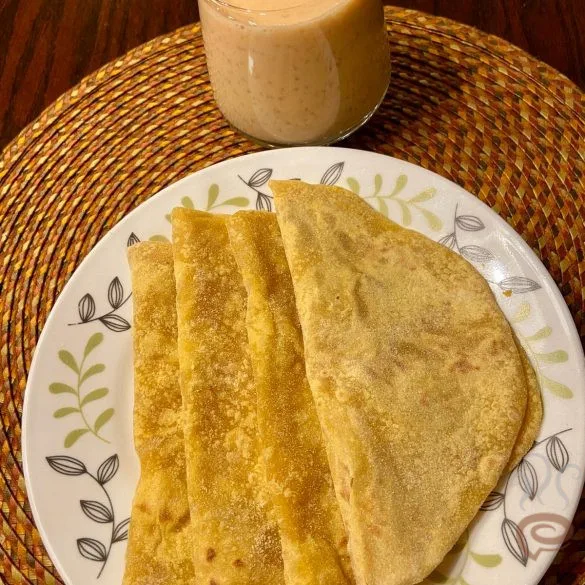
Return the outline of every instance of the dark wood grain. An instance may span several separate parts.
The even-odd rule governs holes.
[[[0,0],[0,149],[61,94],[97,68],[140,44],[198,19],[197,0]],[[474,26],[507,39],[559,70],[585,89],[585,0],[393,0],[394,4],[448,17]]]
[[[484,31],[506,39],[562,72],[585,90],[585,0],[393,0],[391,4],[416,9],[443,16],[472,25]]]

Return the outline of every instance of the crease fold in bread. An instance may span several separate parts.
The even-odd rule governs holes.
[[[285,580],[288,585],[348,585],[352,583],[352,574],[347,549],[347,539],[333,487],[317,413],[304,371],[303,343],[295,303],[293,288],[276,218],[273,213],[246,211],[228,217],[227,223],[232,249],[238,263],[248,295],[247,310],[247,327],[257,391],[258,427],[268,493],[279,528],[281,538]]]

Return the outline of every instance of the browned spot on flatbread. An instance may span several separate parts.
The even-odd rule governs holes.
[[[479,369],[471,363],[468,359],[464,357],[460,357],[453,365],[450,370],[452,371],[465,374]]]
[[[237,559],[233,562],[233,566],[237,568],[241,568],[244,567],[244,563],[241,559]]]
[[[216,556],[216,551],[212,548],[208,548],[207,551],[206,556],[206,560],[209,562],[213,561],[213,560]]]
[[[189,526],[190,522],[190,513],[188,512],[179,517],[176,521],[174,527],[175,530],[180,530],[185,527]]]
[[[505,350],[505,346],[502,342],[501,340],[497,340],[495,339],[490,342],[489,347],[489,352],[488,354],[490,357],[494,355],[501,355],[501,353]]]

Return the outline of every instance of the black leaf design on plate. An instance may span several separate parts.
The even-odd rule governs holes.
[[[467,245],[460,248],[460,253],[468,260],[475,262],[486,262],[490,261],[494,259],[494,255],[488,250],[482,247],[475,245]]]
[[[97,473],[97,479],[100,484],[103,485],[109,481],[114,477],[117,472],[119,468],[119,458],[117,454],[111,456],[102,463],[99,467]]]
[[[479,231],[485,229],[485,226],[481,219],[475,216],[471,215],[460,215],[455,218],[455,221],[458,227],[466,231]]]
[[[70,326],[81,325],[96,321],[100,322],[112,331],[117,332],[125,331],[131,328],[131,324],[127,320],[115,313],[131,298],[131,293],[124,299],[124,288],[119,278],[116,275],[108,285],[107,296],[111,309],[101,315],[96,316],[96,304],[92,295],[88,293],[82,297],[78,304],[78,309],[80,321],[76,323],[69,323]]]
[[[77,459],[67,456],[54,456],[46,458],[50,466],[56,471],[64,475],[77,476],[86,474],[100,490],[107,500],[106,504],[94,499],[88,500],[84,499],[80,500],[80,505],[83,512],[89,519],[100,524],[111,524],[110,538],[106,546],[98,540],[86,537],[77,539],[77,545],[79,552],[84,559],[102,563],[96,578],[100,578],[109,559],[113,544],[127,539],[130,519],[125,519],[116,524],[116,518],[111,496],[106,485],[116,474],[119,468],[119,455],[114,454],[102,462],[95,475],[88,471],[84,463]],[[95,424],[96,428],[108,421],[114,410],[109,408],[99,416]]]
[[[518,477],[521,489],[527,494],[532,501],[536,495],[538,488],[538,479],[536,471],[531,462],[523,458],[518,467]]]
[[[117,309],[122,305],[124,298],[124,292],[123,287],[117,275],[109,284],[107,296],[108,296],[108,300],[113,309]]]
[[[103,324],[110,330],[116,332],[120,332],[125,331],[131,328],[130,323],[124,318],[118,315],[114,314],[104,315],[98,319]]]
[[[82,510],[89,518],[98,523],[109,523],[113,521],[113,516],[111,510],[101,503],[97,501],[89,500],[81,500],[80,503]]]
[[[451,249],[453,249],[454,246],[456,242],[456,238],[454,233],[452,233],[445,236],[439,240],[439,243]]]
[[[78,476],[87,473],[87,470],[85,466],[80,460],[67,456],[51,456],[46,458],[47,462],[53,470],[61,474],[69,476]]]
[[[253,173],[247,183],[252,188],[256,189],[262,186],[268,182],[272,175],[273,170],[268,168],[262,168]]]
[[[569,454],[567,449],[561,439],[560,439],[555,435],[549,439],[546,445],[546,452],[549,460],[555,469],[561,473],[564,472],[569,462]]]
[[[105,562],[107,559],[107,553],[106,548],[100,541],[90,538],[81,538],[77,540],[77,546],[80,553],[86,559],[98,562]]]
[[[257,191],[256,205],[256,209],[260,211],[271,211],[272,209],[271,197],[261,192]]]
[[[489,495],[484,502],[480,509],[483,511],[492,511],[498,509],[502,504],[504,500],[504,494],[494,491],[489,494]]]
[[[129,247],[136,244],[140,242],[140,240],[133,231],[128,238],[127,243],[127,247]]]
[[[344,168],[344,162],[338,162],[329,167],[325,172],[322,177],[320,181],[321,184],[331,186],[336,184],[340,178]]]
[[[96,307],[95,302],[91,294],[87,293],[81,299],[78,304],[78,311],[80,319],[82,323],[86,323],[94,317]]]
[[[130,522],[130,518],[126,518],[126,519],[120,522],[115,528],[113,534],[113,543],[122,541],[128,539],[128,531]]]
[[[529,496],[532,501],[535,497],[539,488],[539,483],[537,474],[533,464],[525,457],[515,469],[508,475],[503,492],[492,492],[480,509],[485,510],[495,510],[501,505],[503,509],[503,521],[501,525],[501,533],[505,544],[510,553],[525,567],[530,557],[529,545],[521,528],[522,523],[530,517],[525,517],[519,525],[508,517],[506,511],[506,499],[514,472],[516,472],[519,484],[523,492]],[[546,445],[547,456],[556,470],[562,473],[568,464],[569,455],[562,441],[558,443],[552,441],[560,435],[572,430],[572,428],[566,428],[533,444],[527,455],[542,446]]]
[[[531,292],[540,289],[541,287],[538,283],[531,279],[526,277],[514,276],[505,279],[498,283],[499,287],[504,290],[509,290],[517,294],[521,294]]]
[[[480,218],[474,215],[457,214],[459,204],[455,205],[454,225],[453,232],[440,239],[439,243],[459,253],[469,261],[479,263],[486,263],[496,260],[495,256],[490,250],[474,244],[459,246],[458,229],[463,231],[472,232],[476,232],[485,229],[485,224]],[[533,291],[542,287],[531,278],[514,276],[505,279],[500,282],[487,281],[492,284],[500,287],[506,295],[513,293],[521,294]]]
[[[527,563],[529,554],[529,548],[525,537],[522,531],[516,523],[506,517],[502,522],[501,529],[503,538],[507,548],[516,559],[525,567]]]
[[[273,170],[268,168],[262,168],[253,173],[249,180],[244,179],[241,175],[237,175],[239,179],[256,193],[256,202],[255,206],[257,210],[264,211],[271,211],[272,209],[271,196],[260,191],[260,187],[267,183],[272,176]],[[246,198],[246,206],[248,202]]]

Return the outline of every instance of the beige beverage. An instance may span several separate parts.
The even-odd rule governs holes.
[[[382,3],[377,0],[199,0],[200,11],[209,72],[217,104],[230,123],[240,131],[267,144],[326,144],[344,137],[360,126],[370,117],[384,97],[390,78],[390,54],[384,23]]]

